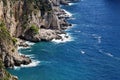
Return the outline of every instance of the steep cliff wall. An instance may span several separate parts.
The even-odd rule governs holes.
[[[43,37],[38,34],[36,34],[32,33],[32,35],[28,35],[28,32],[26,35],[25,33],[29,31],[33,25],[39,29],[38,32],[39,34],[40,32],[41,27],[43,32],[44,31],[47,29],[50,29],[54,31],[55,33],[55,30],[61,30],[61,27],[63,27],[62,23],[63,24],[69,24],[65,22],[65,19],[60,19],[60,17],[56,14],[61,14],[63,15],[64,13],[59,7],[61,0],[1,0],[0,3],[0,19],[2,19],[5,23],[9,31],[12,36],[19,37],[27,40],[33,41],[41,41],[41,40]],[[46,34],[44,35],[49,37],[49,35]],[[57,39],[58,35],[56,35],[56,36]],[[26,36],[30,36],[28,37],[27,37],[26,39]],[[32,39],[30,38],[29,37],[31,37],[32,37]],[[63,2],[63,0],[62,0],[62,4]],[[53,39],[52,36],[51,39]],[[55,36],[54,34],[51,35],[53,35]],[[38,36],[36,37],[33,36]],[[64,2],[65,4],[65,1]]]
[[[5,64],[3,65],[6,67],[14,67],[14,65],[19,66],[21,64],[29,64],[30,63],[30,59],[26,57],[24,59],[20,54],[19,56],[18,52],[16,48],[17,48],[16,45],[16,39],[9,34],[9,32],[5,26],[4,22],[0,22],[0,43],[1,41],[0,46],[0,57]]]
[[[17,48],[16,50],[16,45],[14,42],[16,37],[17,38],[21,38],[27,40],[36,42],[37,41],[46,40],[50,40],[54,38],[57,38],[58,36],[56,32],[56,30],[60,30],[60,24],[57,16],[54,11],[54,8],[52,0],[0,0],[0,43],[0,48],[1,58],[5,64],[5,67],[12,67],[15,65],[26,64],[30,62],[29,58],[23,58],[23,56],[18,55]],[[54,4],[56,4],[55,2]]]

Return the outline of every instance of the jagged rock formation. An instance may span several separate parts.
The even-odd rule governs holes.
[[[2,60],[0,58],[0,80],[18,80],[18,78],[17,77],[10,74],[10,73],[5,70]]]
[[[65,17],[69,17],[67,16],[65,16],[65,12],[62,10],[61,10],[59,6],[61,2],[62,3],[66,4],[68,3],[64,0],[12,0],[1,0],[0,3],[0,17],[5,19],[4,20],[4,21],[11,35],[17,37],[24,39],[25,39],[32,41],[41,41],[43,37],[36,34],[34,32],[34,29],[46,29],[51,29],[49,33],[50,33],[52,29],[55,33],[55,30],[62,30],[64,26],[69,26],[69,24],[65,21]],[[31,37],[28,32],[32,30],[33,30],[32,33]],[[56,35],[56,39],[57,38],[60,36]],[[35,28],[33,29],[30,28],[34,26],[34,27]],[[46,37],[48,37],[50,36],[46,34]],[[29,38],[25,36],[30,36],[30,38],[28,39]],[[46,42],[47,40],[49,38],[46,38]],[[37,35],[37,37],[32,37],[35,36]],[[27,31],[27,34],[24,33],[26,33]],[[39,34],[39,31],[39,30],[38,31]],[[51,38],[52,40],[52,37]]]
[[[20,66],[22,64],[29,64],[31,62],[30,58],[23,56],[18,54],[18,52],[16,48],[16,42],[15,38],[12,37],[9,33],[6,27],[5,28],[5,24],[2,22],[0,22],[0,60],[1,64],[0,65],[2,65],[3,62],[5,64],[3,66],[7,68],[9,67],[13,68],[12,67],[16,66]],[[9,78],[10,76],[10,74],[8,73],[6,73],[5,69],[3,69],[2,66],[0,69],[1,69],[0,73],[1,71],[0,77],[1,75],[0,80],[1,80],[2,76],[4,78],[5,73],[8,74],[9,74]]]
[[[0,80],[16,80],[16,78],[11,76],[10,74],[5,72],[4,66],[6,67],[10,67],[19,66],[22,64],[28,64],[32,61],[28,57],[21,55],[18,54],[16,42],[17,41],[16,38],[20,38],[26,40],[35,42],[44,41],[49,41],[53,39],[58,39],[62,38],[58,35],[64,32],[64,29],[71,25],[65,20],[69,17],[64,11],[65,10],[60,9],[60,4],[68,5],[68,2],[75,1],[77,0],[0,0],[0,61],[3,66],[4,67],[0,67]],[[10,76],[6,78],[5,76]]]

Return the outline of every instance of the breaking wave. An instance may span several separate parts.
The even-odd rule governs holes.
[[[71,34],[60,34],[59,36],[63,37],[61,38],[63,39],[53,39],[52,42],[58,43],[62,43],[69,42],[75,40],[69,35]]]

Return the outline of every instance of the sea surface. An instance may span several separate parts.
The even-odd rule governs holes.
[[[19,77],[19,80],[120,80],[120,1],[118,0],[80,0],[82,1],[76,3],[72,3],[71,2],[69,6],[60,6],[63,8],[69,12],[70,12],[72,16],[71,17],[68,21],[74,25],[66,31],[71,37],[69,37],[69,40],[66,40],[62,42],[60,41],[44,42],[40,42],[33,45],[29,48],[25,49],[21,49],[18,51],[29,56],[33,59],[33,63],[30,63],[32,64],[26,66],[22,66],[21,68],[17,67],[13,70],[9,70],[11,73]]]

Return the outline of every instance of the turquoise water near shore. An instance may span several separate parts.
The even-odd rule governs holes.
[[[71,13],[72,13],[72,17],[68,20],[70,23],[74,24],[74,26],[66,31],[66,32],[70,34],[72,38],[71,39],[70,41],[62,43],[48,42],[40,42],[33,45],[30,48],[26,49],[20,49],[20,52],[24,54],[29,55],[35,62],[30,65],[26,66],[24,66],[21,68],[17,68],[14,70],[9,70],[11,73],[19,77],[19,80],[120,80],[120,28],[120,4],[119,0],[83,0],[79,2],[72,4],[69,6],[62,6],[62,9],[63,8]]]

